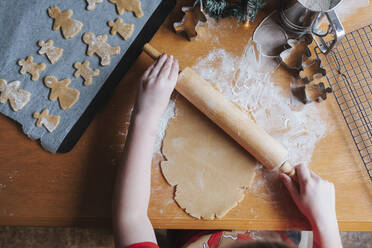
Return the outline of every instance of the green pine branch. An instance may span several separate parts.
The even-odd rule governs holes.
[[[240,22],[246,20],[247,16],[251,20],[255,19],[258,12],[263,6],[265,4],[265,0],[244,0],[238,1],[216,0],[203,0],[203,7],[207,14],[217,20],[221,18],[230,18],[235,17]]]

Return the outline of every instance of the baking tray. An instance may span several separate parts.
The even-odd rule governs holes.
[[[66,153],[72,150],[83,134],[95,116],[111,95],[116,87],[120,82],[123,77],[130,68],[140,54],[145,43],[149,42],[160,27],[166,18],[176,5],[176,0],[163,0],[154,12],[138,35],[115,68],[93,100],[91,102],[79,119],[66,136],[56,152],[59,153]]]

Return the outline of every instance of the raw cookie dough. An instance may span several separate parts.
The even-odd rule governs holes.
[[[86,0],[87,4],[88,4],[87,6],[87,10],[91,11],[95,10],[96,6],[97,3],[101,3],[104,1],[102,0]]]
[[[57,127],[59,123],[60,119],[60,116],[49,115],[49,113],[48,109],[44,109],[41,113],[37,112],[34,113],[33,116],[36,120],[37,118],[36,125],[38,127],[45,126],[45,127],[49,132],[53,132]]]
[[[0,103],[5,104],[8,100],[12,109],[15,111],[21,110],[30,100],[31,93],[27,91],[20,89],[19,88],[21,83],[18,81],[7,83],[7,81],[3,79],[0,79]]]
[[[99,69],[97,69],[93,70],[89,67],[90,63],[89,61],[85,61],[82,63],[78,62],[74,63],[74,67],[76,70],[74,74],[75,77],[77,77],[81,76],[84,80],[84,85],[87,86],[91,85],[93,77],[97,77],[98,76],[100,72]]]
[[[51,101],[55,101],[57,98],[59,101],[60,107],[64,110],[71,108],[76,102],[79,98],[80,93],[78,90],[70,88],[68,86],[71,82],[71,80],[67,78],[60,81],[58,81],[56,77],[52,76],[48,76],[44,78],[44,82],[45,86],[51,89],[50,93],[49,98]]]
[[[109,21],[108,24],[111,28],[111,32],[110,30],[111,35],[115,35],[118,33],[119,33],[121,37],[125,40],[129,39],[131,37],[134,30],[134,24],[124,24],[122,19],[120,18],[118,18],[114,21]]]
[[[59,60],[63,53],[63,49],[61,48],[54,47],[54,42],[53,40],[49,40],[46,42],[42,40],[41,39],[38,43],[39,47],[40,45],[40,50],[37,52],[41,55],[43,55],[45,54],[49,61],[53,64]]]
[[[106,42],[107,40],[107,36],[106,34],[97,36],[94,34],[90,32],[86,32],[83,36],[83,42],[88,45],[87,52],[88,57],[89,56],[93,56],[91,55],[96,54],[101,58],[101,64],[102,66],[106,66],[110,64],[112,55],[116,55],[120,54],[120,47],[118,46],[112,47]]]
[[[18,61],[18,65],[21,66],[20,74],[24,75],[28,72],[31,76],[31,78],[34,82],[35,81],[39,79],[39,73],[44,70],[45,70],[46,66],[44,63],[40,63],[40,64],[33,63],[33,57],[31,56],[29,56],[25,59],[21,59]]]
[[[72,19],[71,16],[73,15],[73,11],[71,10],[70,9],[62,12],[61,11],[57,6],[53,6],[48,9],[48,13],[50,17],[54,19],[53,28],[53,30],[56,30],[61,29],[64,38],[69,39],[75,37],[81,30],[83,26],[83,24],[79,21]]]
[[[176,117],[170,121],[163,144],[162,152],[167,161],[162,161],[161,166],[162,172],[168,183],[173,186],[176,186],[175,195],[175,200],[181,208],[193,217],[207,219],[222,218],[244,198],[244,194],[247,188],[249,188],[255,176],[256,162],[249,154],[219,128],[197,110],[181,96],[177,96],[177,100]]]
[[[108,1],[116,5],[116,8],[119,15],[122,15],[125,11],[129,11],[134,13],[136,17],[138,17],[139,18],[143,16],[143,12],[141,7],[141,3],[140,0],[110,0]]]

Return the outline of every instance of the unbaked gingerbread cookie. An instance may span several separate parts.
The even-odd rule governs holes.
[[[70,88],[68,86],[71,82],[71,80],[67,78],[60,81],[58,81],[56,77],[52,76],[48,76],[44,78],[44,82],[45,86],[51,89],[50,93],[49,98],[52,101],[59,100],[60,107],[64,110],[71,108],[77,101],[79,98],[80,93],[78,90]]]
[[[83,24],[79,21],[73,19],[70,17],[74,14],[72,10],[61,11],[57,6],[53,6],[48,9],[48,13],[51,18],[54,19],[53,28],[53,30],[57,30],[61,29],[62,35],[63,33],[64,38],[69,39],[75,37],[81,30],[83,26]]]
[[[83,36],[83,42],[88,45],[87,52],[88,57],[89,56],[93,56],[91,55],[96,54],[101,58],[101,64],[102,66],[106,66],[110,64],[112,55],[116,55],[120,54],[120,47],[118,46],[112,47],[106,42],[107,38],[106,34],[97,36],[94,34],[90,32],[86,32]]]
[[[6,80],[0,78],[0,103],[5,104],[8,100],[11,107],[14,111],[18,111],[24,108],[30,100],[31,93],[27,91],[20,89],[19,88],[21,83],[18,81],[14,81],[9,83],[8,84]]]
[[[132,12],[136,15],[135,16],[139,18],[143,16],[143,12],[141,7],[141,3],[140,0],[108,0],[112,3],[116,5],[116,8],[119,15],[121,15],[126,11]]]
[[[44,109],[41,113],[37,112],[36,111],[33,115],[33,118],[37,119],[36,124],[37,127],[41,127],[43,125],[49,132],[53,132],[57,127],[59,124],[60,120],[60,116],[50,115],[49,116],[49,111],[48,109]]]
[[[114,21],[109,21],[107,25],[111,27],[111,32],[110,30],[111,35],[116,35],[117,33],[125,40],[129,39],[131,37],[134,30],[134,24],[124,24],[122,19],[120,18],[118,18]]]
[[[46,56],[51,63],[53,64],[58,61],[61,57],[63,53],[63,49],[61,48],[54,47],[54,42],[53,40],[49,40],[46,42],[42,40],[41,39],[38,43],[39,47],[40,45],[40,50],[37,52],[41,55],[46,55]]]
[[[89,67],[90,63],[89,61],[84,61],[83,63],[77,62],[73,65],[76,70],[74,74],[75,77],[79,77],[81,76],[84,80],[84,85],[87,86],[91,85],[93,77],[97,77],[98,76],[100,72],[99,69],[97,69],[93,70]]]
[[[35,81],[39,79],[39,73],[44,70],[45,70],[46,66],[44,63],[37,64],[33,62],[33,57],[31,56],[29,56],[25,59],[21,59],[18,61],[18,65],[21,66],[20,74],[24,75],[28,72],[31,76],[31,78],[34,82]]]
[[[97,3],[101,3],[104,1],[102,0],[86,0],[87,4],[87,10],[91,11],[95,10],[96,6]]]

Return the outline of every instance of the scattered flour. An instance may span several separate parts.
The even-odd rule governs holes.
[[[290,90],[275,84],[271,78],[271,73],[262,70],[261,61],[259,54],[249,42],[241,56],[235,56],[223,49],[217,49],[212,51],[205,57],[200,59],[192,68],[201,75],[201,77],[211,82],[217,83],[223,94],[230,100],[236,103],[256,120],[257,124],[264,129],[286,147],[289,152],[289,160],[291,164],[295,164],[302,163],[308,165],[311,160],[313,151],[317,142],[325,135],[327,127],[327,123],[320,117],[321,113],[315,103],[304,105],[292,97]]]
[[[155,143],[154,148],[154,154],[160,154],[161,156],[161,150],[163,141],[165,134],[166,128],[167,130],[169,120],[173,118],[175,115],[175,108],[176,104],[175,100],[171,99],[160,121],[159,126],[158,132]]]

